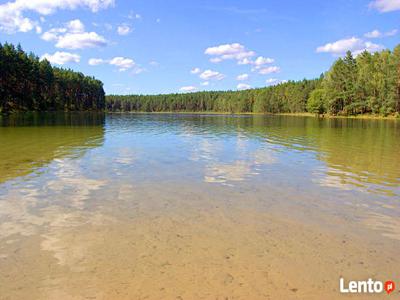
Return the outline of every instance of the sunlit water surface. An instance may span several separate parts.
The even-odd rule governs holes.
[[[0,299],[322,299],[342,298],[338,291],[338,277],[343,276],[352,279],[380,278],[384,280],[399,278],[400,220],[400,123],[395,121],[341,119],[277,116],[246,116],[169,114],[34,114],[0,118]]]

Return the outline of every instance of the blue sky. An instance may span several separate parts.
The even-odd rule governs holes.
[[[234,1],[134,0],[130,1],[112,0],[14,0],[0,2],[0,42],[21,43],[24,49],[46,58],[54,65],[70,68],[103,80],[107,94],[150,94],[204,90],[232,90],[266,86],[287,80],[318,77],[322,72],[326,71],[334,60],[348,50],[356,54],[365,49],[371,52],[386,48],[391,49],[400,42],[400,0],[395,0],[277,1],[256,0]]]

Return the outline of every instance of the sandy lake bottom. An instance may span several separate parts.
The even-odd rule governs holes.
[[[357,120],[331,120],[317,121],[312,118],[247,116],[242,118],[229,116],[119,115],[94,118],[92,124],[64,123],[0,127],[3,160],[0,165],[0,299],[260,299],[387,299],[387,295],[344,295],[339,293],[339,277],[348,280],[394,280],[399,286],[400,270],[400,164],[400,126],[389,121]],[[398,286],[391,296],[397,298],[400,292]]]

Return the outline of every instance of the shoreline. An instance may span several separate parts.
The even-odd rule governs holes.
[[[226,112],[204,111],[157,111],[153,112],[139,111],[19,111],[21,112],[0,113],[0,117],[5,117],[14,115],[19,114],[42,113],[96,113],[119,114],[171,114],[194,115],[233,115],[237,116],[242,115],[248,115],[271,116],[285,116],[306,117],[310,117],[324,119],[359,119],[382,120],[400,120],[400,116],[392,115],[385,116],[372,114],[350,115],[337,115],[325,114],[319,115],[311,113],[306,112],[294,113],[268,113],[246,112]]]
[[[166,114],[199,115],[249,115],[272,116],[287,116],[306,117],[310,117],[324,119],[362,119],[385,120],[400,120],[400,116],[391,115],[387,116],[376,115],[370,114],[342,116],[338,115],[329,115],[331,114],[318,115],[311,113],[306,112],[300,113],[267,113],[245,112],[234,113],[228,112],[223,112],[205,111],[201,112],[195,111],[192,112],[188,111],[164,111],[156,112],[134,111],[116,111],[112,112],[107,110],[106,113],[113,114]]]

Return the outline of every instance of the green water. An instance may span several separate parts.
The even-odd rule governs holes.
[[[138,299],[193,299],[215,295],[244,299],[264,299],[262,295],[270,294],[277,299],[286,299],[294,293],[288,287],[295,288],[300,299],[336,299],[339,275],[350,279],[379,278],[383,280],[397,278],[400,262],[397,255],[400,242],[400,122],[387,120],[317,119],[312,117],[151,114],[35,114],[0,117],[0,294],[7,299]],[[264,281],[267,272],[270,281]]]
[[[238,169],[242,166],[236,179],[229,178],[229,171],[221,175],[220,181],[226,183],[250,179],[256,167],[260,179],[267,175],[263,167],[264,163],[256,164],[257,156],[272,156],[274,173],[283,178],[291,178],[293,185],[301,184],[305,175],[312,182],[340,189],[357,190],[366,193],[375,193],[391,196],[399,196],[400,176],[400,123],[395,121],[340,119],[319,119],[307,117],[265,116],[167,115],[113,115],[91,114],[31,114],[1,118],[0,137],[0,183],[40,171],[46,173],[49,167],[55,159],[74,155],[84,166],[86,157],[94,150],[100,161],[108,161],[107,168],[112,165],[116,172],[121,172],[115,162],[122,159],[133,160],[131,175],[144,178],[162,180],[172,174],[178,179],[184,180],[189,176],[195,180],[207,177],[207,171],[213,166],[218,165],[235,168],[235,163],[239,163]],[[293,177],[293,171],[302,178]],[[183,167],[177,172],[177,166]],[[276,180],[267,177],[267,181]],[[289,167],[291,172],[285,173]],[[101,171],[107,173],[107,169]]]

